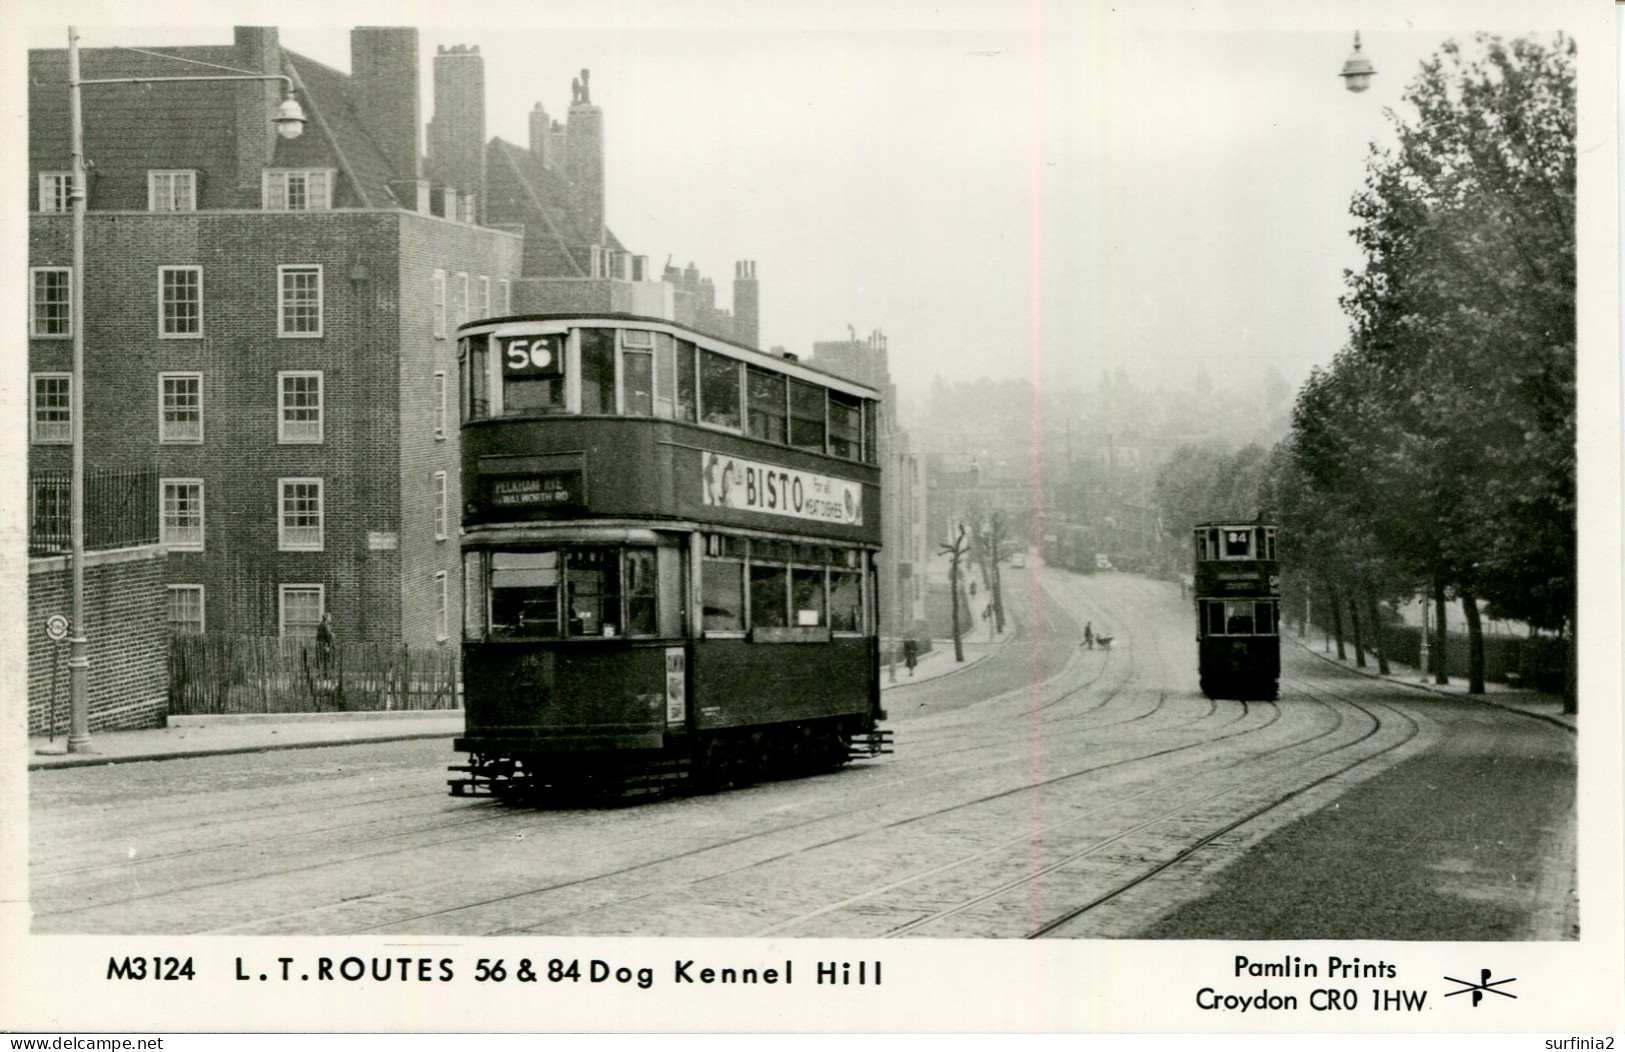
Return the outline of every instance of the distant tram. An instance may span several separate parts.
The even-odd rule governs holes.
[[[1275,525],[1218,521],[1199,524],[1195,529],[1195,600],[1201,689],[1209,698],[1276,699],[1280,668],[1279,619],[1280,580]]]
[[[876,391],[799,363],[694,332],[671,322],[620,315],[545,315],[488,320],[460,328],[464,600],[463,682],[466,729],[453,745],[469,757],[450,784],[454,795],[540,790],[642,792],[689,780],[712,786],[809,773],[889,750],[880,702],[875,562],[881,534]]]

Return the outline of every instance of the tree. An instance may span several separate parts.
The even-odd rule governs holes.
[[[1410,116],[1391,115],[1398,146],[1370,156],[1365,190],[1352,203],[1365,267],[1348,275],[1343,305],[1351,321],[1350,343],[1328,369],[1311,376],[1294,409],[1292,480],[1303,489],[1285,503],[1304,535],[1316,537],[1317,573],[1327,588],[1363,605],[1369,625],[1377,597],[1452,594],[1461,601],[1469,630],[1471,691],[1483,690],[1483,644],[1478,618],[1479,599],[1539,627],[1574,628],[1577,563],[1575,499],[1574,43],[1561,35],[1550,43],[1479,36],[1470,50],[1447,42],[1405,91]]]

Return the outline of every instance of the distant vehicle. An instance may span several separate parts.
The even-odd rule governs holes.
[[[703,788],[812,773],[891,750],[880,701],[876,559],[880,550],[878,394],[871,388],[665,321],[618,315],[541,315],[472,323],[461,328],[464,627],[463,662],[465,730],[452,747],[469,756],[450,785],[454,795],[521,796],[540,790],[633,795],[692,781]]]
[[[1275,526],[1253,523],[1211,522],[1196,526],[1194,586],[1201,690],[1210,698],[1277,698],[1280,666],[1278,619],[1280,585]]]
[[[1024,568],[1026,564],[1026,552],[1022,551],[1014,552],[1010,557],[1010,565],[1014,568]]]
[[[1098,571],[1108,571],[1112,569],[1112,565],[1110,557],[1104,553],[1097,553],[1095,556],[1095,569]]]

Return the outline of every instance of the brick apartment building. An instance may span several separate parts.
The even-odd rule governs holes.
[[[604,226],[604,122],[582,72],[563,126],[537,107],[525,148],[484,136],[484,71],[477,48],[442,48],[435,58],[434,111],[424,155],[415,28],[355,28],[349,75],[282,48],[275,28],[237,27],[232,46],[82,51],[82,78],[198,75],[201,63],[289,76],[309,121],[299,139],[278,139],[270,122],[282,95],[277,81],[85,86],[84,135],[90,175],[85,244],[85,433],[87,470],[152,470],[156,476],[171,630],[305,636],[329,613],[339,639],[451,647],[460,634],[455,326],[470,318],[540,310],[611,309],[664,317],[755,340],[755,266],[736,271],[736,317],[718,309],[696,271],[659,281]],[[30,54],[29,396],[31,473],[68,468],[70,173],[67,51],[41,49]]]

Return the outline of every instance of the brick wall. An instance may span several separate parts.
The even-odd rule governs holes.
[[[89,655],[88,694],[91,731],[162,726],[167,709],[168,628],[164,549],[158,546],[86,553],[85,602]],[[28,734],[49,734],[54,675],[58,734],[65,737],[69,727],[68,643],[53,644],[44,633],[45,619],[54,614],[71,615],[71,571],[65,556],[30,560],[28,595]]]
[[[500,312],[498,281],[518,279],[523,248],[518,236],[429,217],[403,216],[398,251],[401,286],[398,390],[392,395],[399,407],[398,463],[400,484],[399,575],[395,603],[400,612],[400,641],[415,648],[439,645],[437,620],[441,595],[434,574],[446,573],[446,648],[457,648],[461,637],[461,563],[457,539],[461,512],[457,324],[480,316],[480,276],[488,277],[493,313]],[[432,274],[438,268],[446,273],[447,319],[444,339],[433,337]],[[446,377],[446,414],[444,438],[433,435],[433,373],[442,369]],[[438,498],[434,474],[446,472],[446,537],[436,540],[433,515]],[[458,317],[459,274],[467,274],[468,304],[465,317]]]
[[[469,274],[471,298],[487,274],[495,298],[499,279],[518,277],[520,240],[516,235],[398,211],[345,210],[313,213],[200,212],[187,214],[93,213],[87,225],[87,468],[156,466],[162,478],[204,479],[205,543],[203,552],[171,551],[167,583],[204,585],[206,626],[210,631],[271,636],[279,631],[280,585],[318,584],[342,640],[432,643],[439,600],[432,573],[447,570],[449,598],[457,597],[456,340],[431,337],[430,271]],[[313,263],[322,267],[322,335],[316,338],[278,337],[277,265]],[[165,265],[203,268],[203,336],[196,339],[161,339],[158,330],[158,269]],[[324,517],[322,551],[278,550],[279,478],[321,478]],[[284,444],[278,434],[278,373],[292,370],[321,371],[323,391],[322,443]],[[158,381],[162,372],[199,372],[203,381],[203,440],[200,444],[160,444]],[[68,261],[68,217],[36,216],[31,223],[31,264],[52,265]],[[434,470],[448,471],[448,539],[434,542],[429,495]],[[30,370],[67,371],[69,340],[30,340]],[[446,438],[430,437],[432,372],[447,371]],[[67,468],[69,446],[31,446],[31,468]]]

